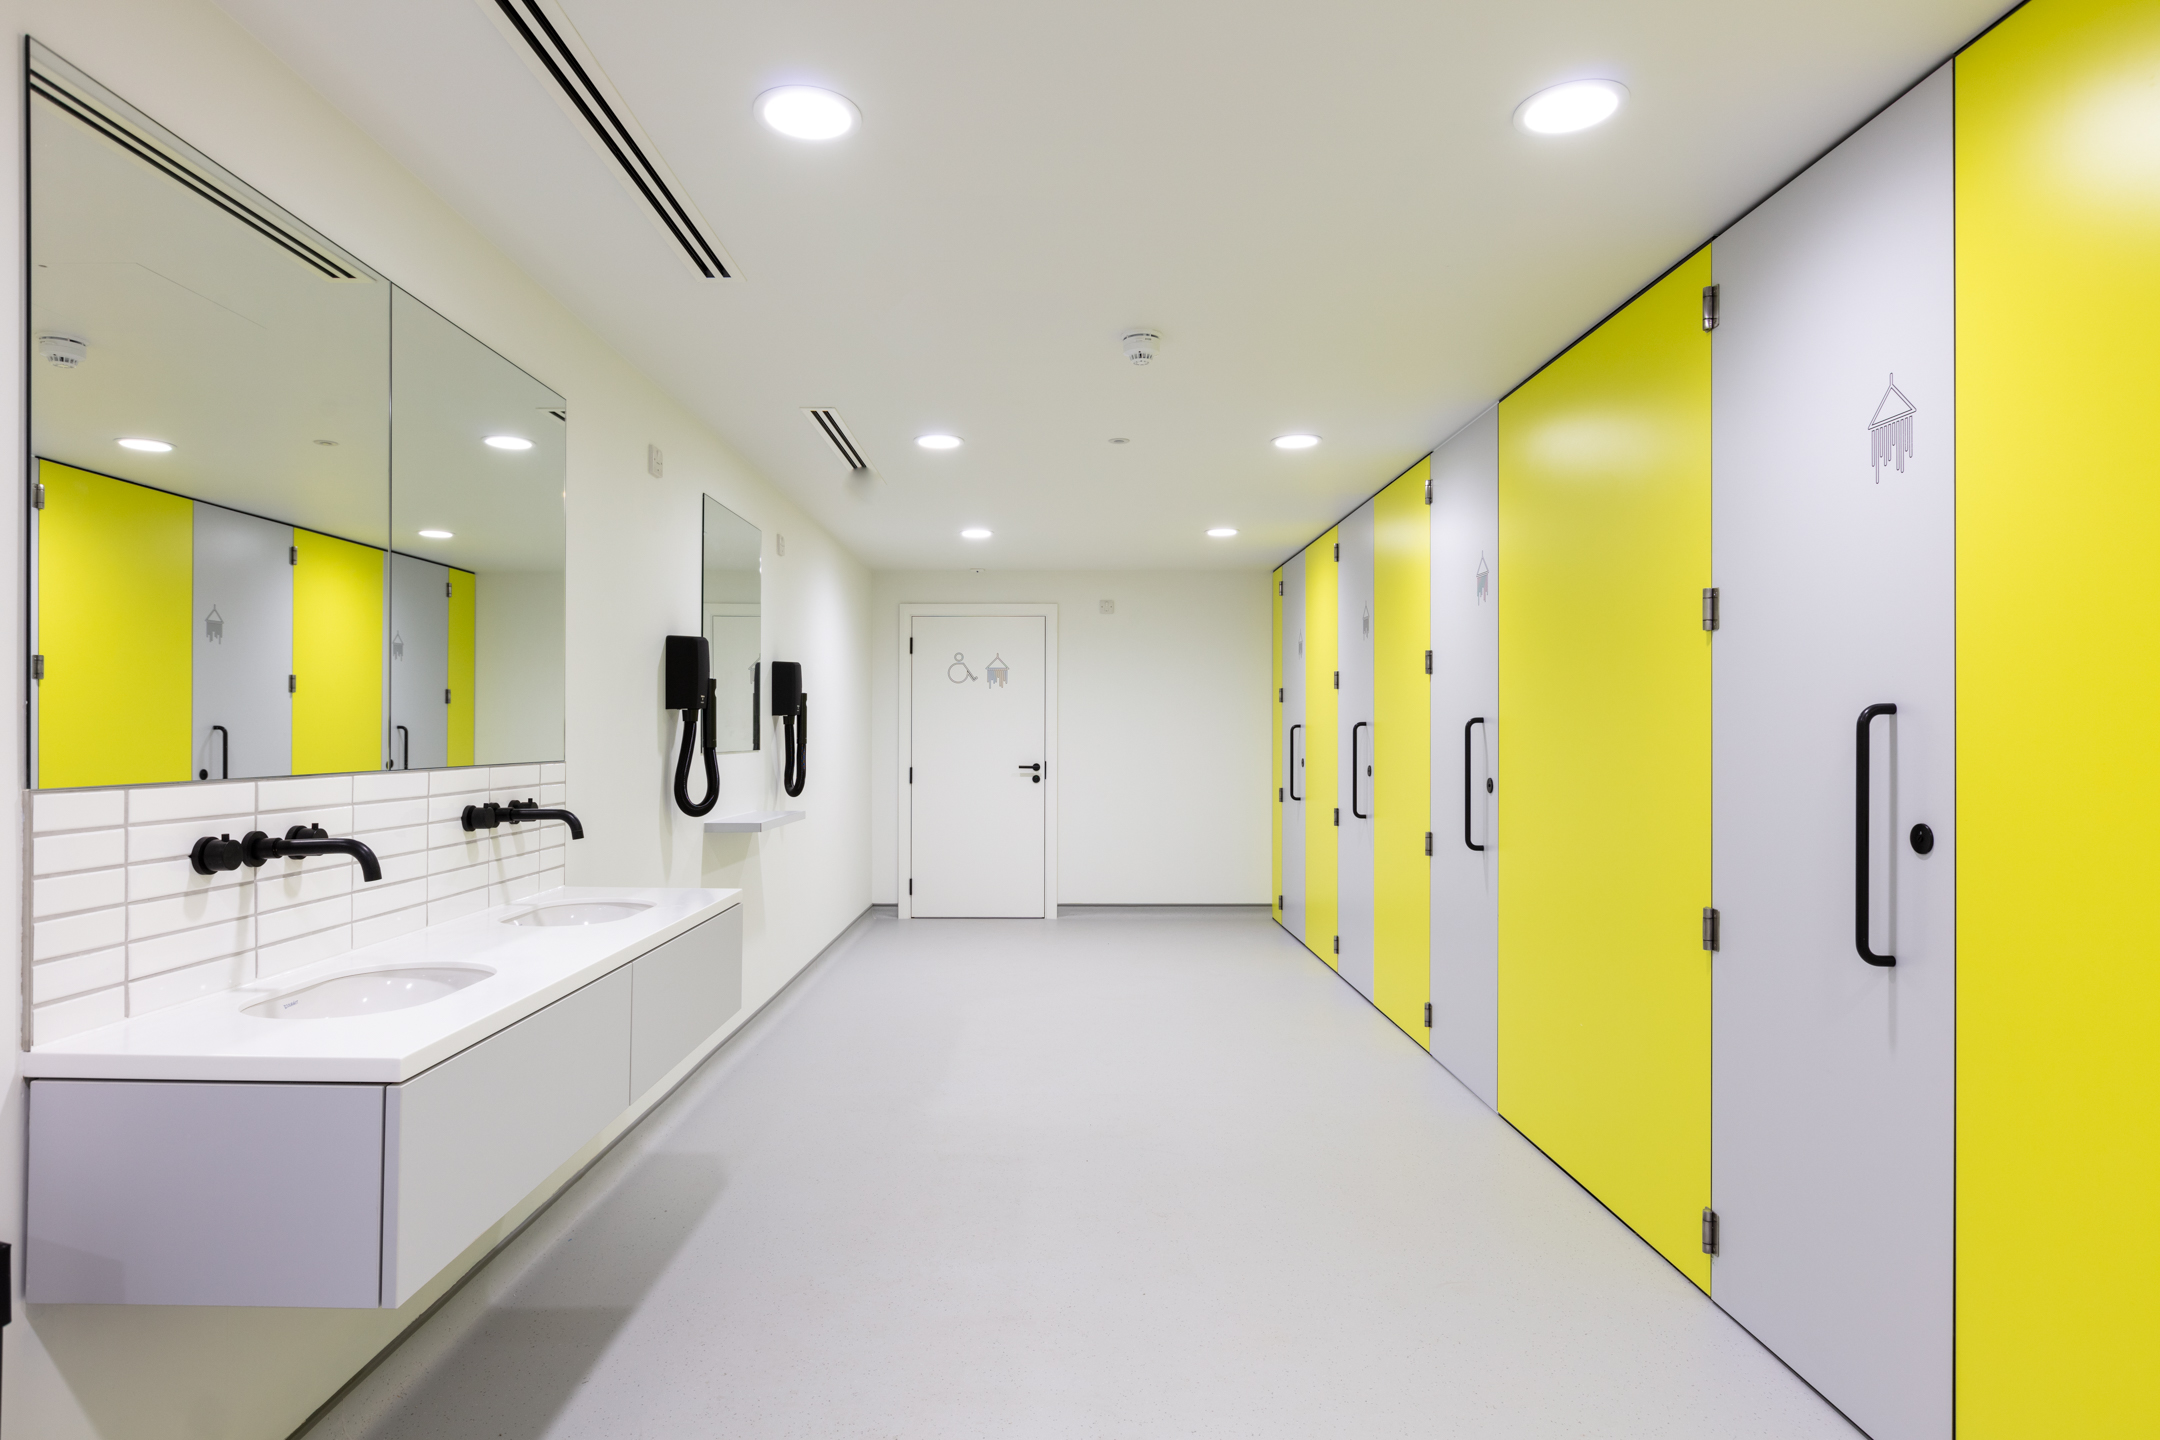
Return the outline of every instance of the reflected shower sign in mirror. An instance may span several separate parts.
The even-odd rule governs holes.
[[[401,289],[393,294],[391,327],[392,429],[388,764],[399,769],[562,759],[564,714],[566,416],[562,397]]]
[[[34,43],[29,50],[30,323],[32,496],[33,784],[44,787],[233,778],[368,768],[378,765],[382,575],[387,540],[389,284],[353,256]]]
[[[761,531],[708,495],[703,502],[702,625],[710,645],[711,673],[716,685],[716,749],[724,754],[760,749],[760,697]]]

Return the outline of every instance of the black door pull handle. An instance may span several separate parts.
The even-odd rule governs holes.
[[[1353,725],[1351,752],[1351,807],[1355,818],[1372,818],[1369,814],[1358,809],[1358,791],[1360,774],[1358,738],[1360,731],[1369,727],[1370,722],[1359,721]]]
[[[1293,724],[1289,731],[1287,750],[1288,760],[1288,792],[1290,801],[1301,801],[1306,797],[1299,793],[1298,780],[1301,767],[1297,752],[1299,733],[1303,728],[1302,724]]]
[[[1474,717],[1465,723],[1463,734],[1463,840],[1468,849],[1481,852],[1487,847],[1473,842],[1473,760],[1471,736],[1472,728],[1485,723],[1484,717]]]
[[[1870,828],[1871,812],[1870,759],[1870,729],[1872,721],[1879,716],[1895,716],[1898,708],[1893,702],[1869,705],[1860,714],[1856,725],[1855,896],[1855,946],[1859,957],[1872,966],[1891,967],[1897,962],[1894,955],[1878,955],[1870,948]]]

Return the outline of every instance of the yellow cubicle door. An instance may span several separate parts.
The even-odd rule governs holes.
[[[379,769],[385,757],[384,673],[385,551],[296,527],[293,589],[295,666],[292,721],[292,769],[299,775]]]
[[[1499,571],[1510,576],[1509,603],[1500,611],[1499,692],[1509,761],[1499,880],[1499,1111],[1684,1273],[1707,1289],[1710,1258],[1700,1249],[1701,1213],[1710,1202],[1710,955],[1701,947],[1701,911],[1710,903],[1710,639],[1701,626],[1701,590],[1710,584],[1711,341],[1699,318],[1712,267],[1706,246],[1500,404]]]
[[[476,678],[476,575],[453,568],[448,571],[447,680],[447,764],[454,767],[475,764]]]
[[[2159,813],[2160,593],[2160,486],[2150,448],[2155,394],[2160,392],[2160,171],[2153,143],[2160,55],[2160,7],[2120,0],[2041,0],[2014,13],[1959,57],[1956,70],[1958,878],[1956,1408],[1965,1440],[2056,1435],[2098,1440],[2160,1433],[2152,1355],[2160,1344],[2160,1232],[2149,1222],[2160,1169],[2160,971],[2152,959],[2160,918],[2153,817]],[[2088,1216],[2104,1227],[2098,1246],[2079,1221]]]
[[[43,678],[36,681],[38,788],[169,782],[191,779],[193,503],[183,497],[41,459],[37,472],[45,490],[44,507],[36,513],[37,629],[34,647],[43,662]]]
[[[1332,528],[1304,551],[1304,589],[1306,622],[1304,736],[1301,748],[1311,762],[1303,768],[1305,829],[1304,870],[1305,890],[1304,943],[1332,966],[1337,964],[1337,846],[1339,822],[1337,772],[1337,561],[1338,530]]]
[[[1283,829],[1285,794],[1285,753],[1283,643],[1283,570],[1278,568],[1271,578],[1271,752],[1270,789],[1272,793],[1271,812],[1271,893],[1274,918],[1280,923],[1283,918],[1284,898]]]
[[[1430,997],[1430,682],[1426,660],[1431,646],[1430,527],[1427,493],[1432,464],[1428,456],[1376,496],[1374,515],[1375,557],[1373,783],[1375,911],[1373,1003],[1408,1034],[1430,1048],[1425,1013]]]

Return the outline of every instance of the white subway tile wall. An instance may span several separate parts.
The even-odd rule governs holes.
[[[545,764],[35,794],[32,803],[31,960],[34,1043],[43,1043],[252,981],[459,916],[514,901],[563,884],[566,827],[553,821],[466,834],[459,823],[465,805],[528,799],[553,807],[564,803],[565,766]],[[299,823],[367,842],[382,862],[383,880],[364,884],[354,861],[342,856],[284,860],[207,877],[195,875],[187,858],[198,837],[260,829],[279,836]]]

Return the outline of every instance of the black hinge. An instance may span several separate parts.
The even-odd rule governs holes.
[[[452,691],[447,687],[444,692],[444,703],[447,705],[452,703]]]
[[[1425,1028],[1431,1028],[1433,1021],[1433,1010],[1432,1003],[1428,1001],[1423,1006],[1423,1022]]]
[[[32,657],[32,679],[37,680],[43,680],[45,665],[43,656],[39,654]]]
[[[1283,703],[1285,699],[1285,692],[1283,687],[1278,687],[1278,703]]]
[[[1706,951],[1718,951],[1720,947],[1720,912],[1714,907],[1704,907],[1702,914],[1702,948]]]
[[[289,546],[289,551],[288,560],[289,566],[297,566],[297,545]]]
[[[288,694],[296,694],[297,690],[296,675],[288,673]]]
[[[1278,803],[1284,803],[1284,787],[1278,787]]]
[[[1279,911],[1284,908],[1284,895],[1278,894],[1276,901],[1276,907]]]
[[[1719,310],[1720,288],[1716,283],[1705,287],[1702,292],[1702,310],[1701,325],[1704,332],[1712,331],[1718,326],[1720,315]]]
[[[912,785],[913,781],[912,765],[908,769],[908,783]]]
[[[1720,622],[1719,611],[1720,593],[1718,587],[1707,587],[1702,590],[1702,613],[1701,622],[1703,630],[1707,632],[1718,630]]]
[[[446,598],[451,598],[453,594],[452,583],[446,579],[445,586],[445,594]]]
[[[1340,558],[1340,545],[1337,541],[1333,546],[1333,559],[1339,563]]]
[[[1339,956],[1341,952],[1340,949],[1340,935],[1333,936],[1333,953]]]
[[[1433,836],[1432,832],[1425,832],[1424,841],[1424,854],[1429,857],[1433,855]]]
[[[1424,503],[1430,505],[1433,501],[1433,482],[1429,474],[1424,483]]]
[[[1338,670],[1333,672],[1333,688],[1339,691],[1340,687],[1340,672]]]
[[[1340,827],[1340,808],[1336,807],[1333,811],[1333,823],[1336,827]]]
[[[1701,1245],[1703,1253],[1715,1256],[1718,1252],[1718,1217],[1714,1209],[1706,1207],[1702,1212],[1702,1228]]]
[[[1429,649],[1424,652],[1424,673],[1429,676],[1433,674],[1433,652]]]
[[[44,510],[46,503],[46,489],[43,483],[33,483],[33,508],[40,511]]]
[[[911,897],[913,894],[913,881],[911,877],[908,881],[908,893]]]
[[[909,639],[909,652],[910,654],[914,653],[913,640],[912,635]]]
[[[1278,580],[1278,596],[1282,596],[1285,594],[1284,583],[1282,580]]]

